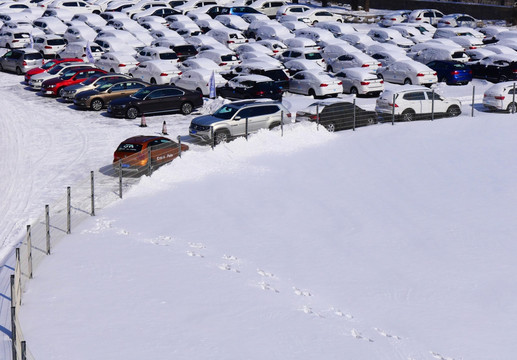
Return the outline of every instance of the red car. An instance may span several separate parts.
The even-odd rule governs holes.
[[[49,70],[51,69],[58,64],[64,62],[83,62],[83,60],[78,58],[67,58],[63,59],[54,59],[47,62],[41,67],[37,67],[30,70],[26,72],[25,77],[25,82],[28,84],[32,76]]]
[[[146,174],[149,169],[150,164],[153,169],[170,162],[179,156],[179,144],[165,137],[159,136],[147,136],[141,135],[126,139],[120,144],[114,153],[113,166],[115,170],[119,170],[133,172],[137,174],[141,172]],[[190,148],[186,145],[181,143],[181,151],[184,152]],[[151,164],[148,163],[150,158]]]
[[[105,75],[107,72],[101,69],[88,67],[78,67],[71,70],[62,75],[58,78],[54,78],[43,81],[41,88],[41,92],[45,95],[62,96],[65,87],[79,83],[87,79],[92,76],[100,73]]]

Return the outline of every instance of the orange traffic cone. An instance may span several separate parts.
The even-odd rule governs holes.
[[[167,121],[163,121],[162,132],[163,135],[168,135],[167,131],[166,122]]]
[[[145,116],[143,113],[141,117],[141,122],[140,127],[147,127]]]

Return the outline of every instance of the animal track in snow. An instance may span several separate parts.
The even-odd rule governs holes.
[[[207,247],[204,244],[200,243],[194,243],[190,242],[188,243],[191,248],[199,249],[203,249]]]
[[[374,328],[378,333],[385,337],[389,338],[393,338],[399,340],[403,339],[402,338],[398,336],[387,333],[384,331],[378,328]]]
[[[438,353],[431,351],[430,350],[430,354],[434,357],[440,360],[454,360],[454,358],[446,357],[445,357]]]
[[[279,290],[278,290],[267,283],[262,281],[262,282],[259,283],[259,285],[262,289],[263,290],[267,290],[272,291],[276,293],[279,293]]]
[[[117,231],[117,234],[120,235],[129,235],[129,232],[128,231],[124,229],[121,229]]]
[[[241,271],[235,268],[230,264],[225,264],[227,263],[219,265],[219,268],[222,270],[230,271],[238,273]]]
[[[364,340],[370,342],[374,342],[374,340],[364,337],[358,330],[354,329],[352,329],[351,332],[352,336],[357,339]]]
[[[293,287],[293,290],[296,295],[300,296],[304,296],[309,297],[313,295],[307,290],[304,290]]]
[[[238,259],[238,258],[232,255],[225,255],[227,254],[223,255],[222,257],[224,260],[237,261]]]
[[[260,269],[257,269],[257,273],[262,276],[265,277],[273,278],[276,276],[272,273],[270,273]]]
[[[306,305],[304,305],[300,310],[304,312],[306,314],[314,315],[321,318],[324,318],[324,316],[314,311],[313,310],[310,306]]]
[[[83,230],[82,233],[92,233],[96,234],[99,233],[104,230],[112,228],[112,226],[113,220],[109,220],[105,218],[101,218],[96,220],[94,228],[90,230]]]
[[[341,310],[334,308],[329,309],[336,315],[341,317],[345,317],[348,320],[352,320],[353,318],[353,316],[352,315],[343,313]]]
[[[193,257],[197,257],[204,258],[204,256],[200,254],[196,253],[192,251],[188,251],[186,252],[189,256]]]
[[[157,238],[153,239],[150,240],[150,243],[157,245],[164,246],[168,246],[173,240],[171,236],[158,236]]]

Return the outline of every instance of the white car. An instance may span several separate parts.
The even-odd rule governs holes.
[[[369,46],[376,44],[378,44],[378,42],[374,40],[366,34],[365,33],[361,33],[357,32],[359,33],[349,33],[341,35],[339,38],[346,41],[348,43],[356,48],[361,51],[366,51]]]
[[[226,14],[224,15],[219,15],[215,17],[215,20],[220,22],[222,24],[228,28],[233,29],[240,31],[244,31],[251,25],[239,16],[237,15]]]
[[[62,37],[69,43],[80,41],[85,41],[93,39],[96,37],[97,33],[94,29],[84,24],[78,25],[69,26]]]
[[[358,67],[367,68],[371,70],[375,70],[379,68],[381,64],[380,62],[368,55],[360,52],[352,52],[341,55],[329,61],[327,65],[327,70],[331,72],[339,72],[347,68],[353,68]]]
[[[426,35],[424,34],[414,26],[412,26],[405,24],[399,24],[396,26],[392,26],[391,29],[398,31],[403,37],[411,41],[415,44],[421,43],[427,41],[431,39],[430,35]]]
[[[297,4],[288,4],[290,5],[285,5],[279,8],[276,13],[276,19],[280,21],[284,16],[291,15],[299,15],[312,9],[311,8],[311,7],[305,5]]]
[[[282,0],[255,0],[249,5],[253,8],[266,15],[270,18],[275,19],[277,12],[287,4],[287,2]]]
[[[384,81],[373,71],[363,68],[348,68],[338,73],[334,76],[342,81],[343,92],[351,94],[360,95],[378,96],[384,89]]]
[[[353,33],[357,32],[353,25],[337,21],[327,21],[323,22],[319,22],[313,26],[317,27],[322,28],[329,31],[336,37],[338,37],[344,34],[349,33]]]
[[[379,116],[389,122],[394,114],[396,120],[409,121],[420,119],[430,119],[434,116],[439,117],[445,116],[450,117],[461,115],[461,104],[459,100],[455,99],[447,99],[427,88],[416,86],[409,86],[398,90],[387,90],[383,91],[377,100],[375,110]]]
[[[285,68],[286,68],[290,75],[294,75],[298,72],[308,70],[308,71],[319,72],[322,70],[320,65],[313,61],[305,59],[300,59],[298,60],[291,60],[284,63]]]
[[[30,41],[30,34],[25,31],[19,31],[7,29],[0,31],[0,47],[4,47],[10,49],[19,48],[23,48],[29,45]]]
[[[95,63],[99,68],[108,72],[114,72],[118,73],[127,74],[131,68],[135,67],[139,63],[132,55],[125,53],[109,52],[103,54]]]
[[[287,39],[283,40],[283,42],[287,47],[288,48],[302,48],[310,50],[317,51],[321,50],[321,47],[312,40],[308,38],[300,37],[294,37]]]
[[[80,13],[94,13],[99,14],[103,11],[99,5],[91,4],[87,2],[80,0],[68,1],[70,0],[55,0],[46,7],[49,9],[58,9],[63,8],[71,11],[75,14]]]
[[[47,16],[48,17],[43,17],[35,19],[32,23],[34,27],[42,30],[46,34],[50,34],[63,35],[67,29],[67,25],[57,17],[53,17]]]
[[[465,51],[465,52],[469,58],[469,60],[466,64],[472,64],[470,63],[476,62],[486,57],[497,54],[493,51],[485,48],[481,48],[477,49],[470,49]]]
[[[454,14],[449,14],[444,16],[438,21],[437,26],[438,28],[445,27],[463,27],[476,28],[481,22],[478,20],[467,14],[461,13],[456,13]]]
[[[514,81],[507,82],[503,82],[495,84],[490,87],[485,91],[483,99],[483,105],[490,110],[494,111],[498,110],[507,111],[511,113],[517,112],[517,91],[516,86]]]
[[[252,52],[257,53],[268,56],[272,56],[275,54],[272,50],[265,46],[255,42],[256,43],[251,43],[243,44],[235,48],[235,51],[239,56],[245,53]]]
[[[412,12],[408,10],[398,10],[382,15],[380,20],[378,23],[380,26],[387,27],[393,26],[394,24],[398,24],[408,20],[408,16]]]
[[[321,8],[316,8],[303,12],[303,17],[304,17],[309,19],[310,23],[314,25],[319,22],[325,22],[332,21],[343,22],[343,18],[342,16]]]
[[[98,14],[89,13],[85,13],[83,14],[77,14],[72,17],[71,21],[78,21],[82,22],[90,27],[95,30],[97,30],[101,28],[106,25],[107,21],[104,19]]]
[[[147,82],[151,84],[160,84],[158,85],[168,84],[173,81],[181,75],[181,72],[178,68],[176,64],[167,61],[159,60],[150,60],[141,62],[135,67],[129,70],[129,75]]]
[[[230,70],[234,66],[235,66],[241,63],[237,55],[230,50],[216,49],[211,50],[203,51],[200,51],[196,58],[206,58],[212,60],[220,66],[221,70]]]
[[[206,35],[212,37],[222,44],[233,50],[237,48],[240,45],[247,43],[248,39],[244,36],[242,32],[234,29],[225,28],[227,29],[213,29],[206,33]]]
[[[435,60],[453,60],[466,63],[469,59],[462,47],[448,39],[441,39],[443,40],[447,40],[451,42],[451,44],[441,44],[432,40],[425,43],[416,44],[407,55],[414,60],[425,64]]]
[[[485,35],[477,30],[466,27],[455,27],[453,28],[440,28],[436,30],[433,36],[434,39],[443,38],[453,38],[459,36],[473,37],[478,39],[480,43],[484,40]]]
[[[256,41],[265,40],[275,40],[284,41],[288,39],[294,38],[294,34],[293,34],[285,27],[279,24],[273,25],[266,25],[262,26],[256,30]]]
[[[207,58],[192,58],[185,60],[179,64],[179,69],[184,72],[188,70],[197,70],[202,69],[212,71],[219,73],[221,70],[220,66],[214,61]]]
[[[399,61],[410,61],[411,59],[404,53],[397,52],[393,52],[388,50],[380,50],[374,52],[370,54],[370,56],[380,63],[382,67],[384,67]]]
[[[323,42],[330,43],[335,41],[335,37],[331,32],[327,30],[322,28],[312,27],[297,29],[294,33],[297,37],[303,37],[311,39],[319,44]]]
[[[386,43],[395,45],[403,49],[407,50],[413,46],[414,42],[402,36],[400,32],[394,29],[388,28],[390,29],[382,28],[373,28],[366,34],[372,38],[372,39],[381,43]]]
[[[267,40],[263,40],[257,41],[257,43],[266,47],[270,49],[275,55],[278,53],[287,49],[287,46],[282,42],[278,40],[275,40],[269,39]]]
[[[176,65],[180,61],[176,53],[168,47],[153,47],[149,46],[140,50],[136,56],[136,60],[140,62],[151,60],[159,60],[168,62]]]
[[[210,81],[212,74],[214,74],[215,84],[216,87],[223,86],[227,81],[219,74],[210,70],[201,68],[199,69],[194,69],[185,71],[181,74],[180,78],[174,80],[170,83],[179,87],[190,90],[195,90],[201,92],[205,96],[209,96],[210,92]]]
[[[281,53],[278,58],[281,61],[285,63],[291,60],[305,59],[314,62],[324,69],[325,65],[325,61],[322,56],[320,52],[315,50],[300,48],[294,49],[289,49]]]
[[[68,43],[63,50],[59,51],[56,55],[56,58],[80,58],[87,62],[86,48],[88,45],[88,41],[80,41],[78,42]],[[89,43],[91,53],[94,59],[99,59],[104,52],[104,50],[98,44],[94,43]]]
[[[318,97],[322,97],[331,96],[336,97],[337,95],[342,93],[342,84],[341,80],[332,77],[327,73],[323,71],[317,72],[316,71],[304,70],[293,75],[289,81],[289,92]]]
[[[165,7],[169,7],[167,2],[163,1],[159,1],[155,0],[151,1],[147,0],[143,0],[145,1],[140,1],[133,5],[122,10],[129,18],[133,18],[138,14],[151,8]]]
[[[438,81],[436,72],[423,64],[413,60],[405,61],[396,62],[388,66],[379,68],[377,72],[384,80],[391,83],[406,84],[423,85],[430,86]]]
[[[44,58],[52,58],[56,57],[57,53],[63,50],[66,46],[66,42],[61,36],[55,35],[42,35],[38,36],[33,36],[33,48],[38,51],[42,54]]]
[[[438,22],[444,15],[441,11],[434,9],[418,9],[412,11],[408,17],[408,22],[415,23],[428,23],[435,26]]]

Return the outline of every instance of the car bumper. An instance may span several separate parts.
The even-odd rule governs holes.
[[[125,116],[126,108],[114,108],[108,105],[107,110],[108,115],[113,116],[111,117],[124,118]]]

